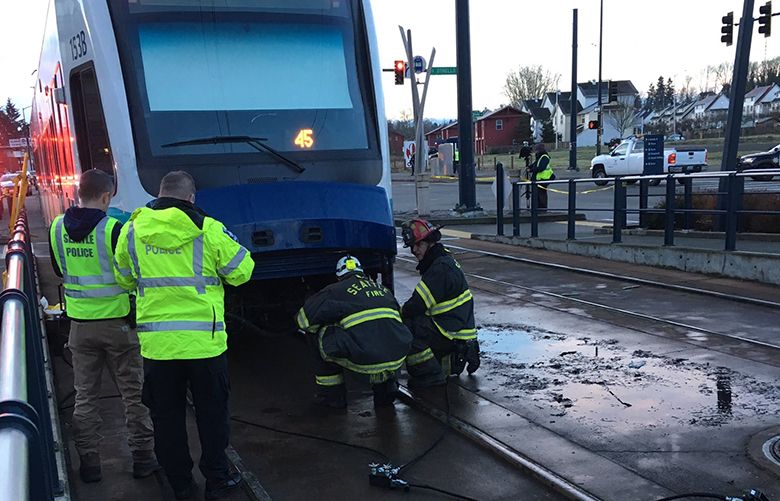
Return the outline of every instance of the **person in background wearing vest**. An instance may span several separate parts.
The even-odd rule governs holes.
[[[409,375],[409,385],[411,389],[443,385],[447,376],[459,376],[465,367],[470,375],[480,366],[480,356],[475,325],[473,299],[464,274],[456,261],[440,242],[441,232],[424,219],[414,219],[402,225],[402,236],[405,247],[409,247],[419,262],[417,269],[422,276],[410,299],[402,307],[403,322],[410,328],[414,339],[406,362]]]
[[[159,469],[154,453],[153,432],[148,410],[142,403],[141,395],[143,370],[137,334],[129,325],[131,307],[128,293],[116,283],[112,269],[112,262],[121,227],[120,222],[106,215],[114,190],[113,178],[100,170],[88,170],[80,176],[78,192],[81,205],[69,208],[64,214],[55,218],[50,229],[50,252],[55,273],[63,279],[66,311],[71,323],[68,345],[72,355],[75,393],[75,405],[73,415],[73,430],[76,449],[80,457],[80,477],[85,482],[96,482],[102,479],[99,450],[101,417],[98,410],[103,367],[108,367],[122,397],[129,434],[128,440],[133,459],[133,477],[139,478],[147,477]]]
[[[398,304],[391,292],[365,275],[360,262],[354,256],[346,255],[337,262],[336,271],[338,282],[329,285],[307,300],[296,316],[296,322],[300,330],[316,335],[316,356],[317,362],[315,380],[317,387],[316,404],[334,408],[345,408],[347,395],[342,368],[368,375],[372,386],[375,407],[392,406],[398,391],[396,372],[403,364],[413,336],[402,322]]]
[[[123,228],[115,257],[114,270],[118,283],[128,290],[137,290],[137,326],[144,366],[143,402],[150,408],[155,430],[155,451],[173,489],[176,499],[188,499],[194,496],[196,488],[191,472],[193,464],[189,451],[186,424],[187,387],[191,389],[202,452],[198,466],[206,479],[205,499],[217,499],[226,496],[241,484],[241,474],[231,471],[225,451],[229,441],[229,416],[228,407],[229,385],[226,354],[227,340],[224,318],[224,283],[235,286],[248,282],[254,269],[254,262],[250,254],[220,222],[207,216],[193,204],[196,190],[193,178],[184,171],[173,171],[164,176],[160,185],[159,196],[151,206],[137,209]]]
[[[534,147],[536,159],[530,167],[530,171],[533,175],[536,181],[543,181],[556,179],[551,164],[551,160],[544,143],[537,143]],[[538,194],[538,209],[546,209],[548,206],[548,192],[545,184],[544,188],[540,185],[537,190]]]

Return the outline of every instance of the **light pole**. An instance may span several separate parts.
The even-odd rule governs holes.
[[[602,51],[603,29],[603,0],[600,0],[600,17],[599,40],[599,56],[598,79],[598,99],[597,116],[598,124],[597,133],[596,154],[601,155],[601,146],[602,142],[603,126],[602,122],[603,118],[602,113]]]
[[[553,118],[555,141],[555,149],[558,150],[558,111],[560,107],[560,91],[558,88],[556,91],[556,101],[554,109],[554,120]]]

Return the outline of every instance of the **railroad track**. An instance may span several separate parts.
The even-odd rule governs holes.
[[[464,270],[466,276],[479,282],[471,285],[497,294],[492,288],[481,287],[483,284],[526,291],[530,293],[584,306],[631,317],[684,330],[736,341],[765,349],[780,350],[780,344],[713,329],[631,309],[618,307],[595,300],[576,297],[568,293],[554,292],[537,286],[525,285],[513,281],[500,279]],[[472,248],[460,245],[448,245],[448,249],[464,254],[475,254],[481,257],[516,263],[521,265],[558,271],[567,274],[578,274],[590,276],[606,281],[629,283],[647,287],[671,290],[681,293],[715,298],[719,300],[746,304],[763,308],[780,309],[780,303],[773,301],[676,284],[669,284],[658,281],[595,270],[591,270],[557,263],[551,263]],[[416,260],[412,257],[398,255],[397,260],[409,265],[416,265]],[[537,304],[541,302],[532,298],[517,298],[512,296],[514,300]],[[656,332],[628,326],[634,330],[655,336],[660,335]],[[545,304],[544,307],[572,314],[570,310]],[[684,342],[693,343],[689,340],[680,339]]]

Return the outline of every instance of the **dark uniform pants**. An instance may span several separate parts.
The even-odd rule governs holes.
[[[174,489],[185,486],[190,480],[193,463],[190,455],[186,425],[186,396],[188,384],[192,394],[202,452],[199,467],[208,484],[216,484],[229,479],[229,464],[225,451],[229,442],[229,413],[228,409],[229,385],[226,356],[224,353],[214,358],[185,360],[158,360],[144,359],[144,371],[143,402],[150,410],[154,426],[155,452],[159,462],[164,469]]]
[[[404,319],[405,324],[411,332],[413,337],[410,353],[407,358],[407,371],[411,377],[424,377],[442,374],[446,376],[450,371],[449,363],[451,354],[455,349],[455,342],[441,334],[430,316],[421,315],[411,318]]]
[[[309,340],[314,357],[315,363],[315,381],[319,392],[332,393],[340,393],[345,391],[344,380],[344,368],[337,363],[325,360],[320,352],[318,335],[310,335]],[[369,374],[369,380],[371,384],[375,384],[384,383],[395,375],[395,371],[386,371],[375,374]],[[339,357],[348,358],[348,354],[338,354]],[[330,326],[326,329],[339,329],[338,327]]]
[[[548,205],[548,189],[544,189],[551,185],[537,185],[538,203],[537,207],[540,209],[547,209]]]

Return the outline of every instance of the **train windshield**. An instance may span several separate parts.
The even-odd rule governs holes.
[[[270,147],[303,160],[318,154],[349,153],[378,158],[376,109],[361,11],[353,0],[109,0],[122,64],[139,160],[149,163],[173,157],[187,157],[191,163],[219,158],[220,163],[246,163],[248,155],[258,156],[256,150],[244,142],[220,142],[169,147],[165,145],[212,137],[238,136],[261,137]],[[261,160],[272,164],[273,158]]]

